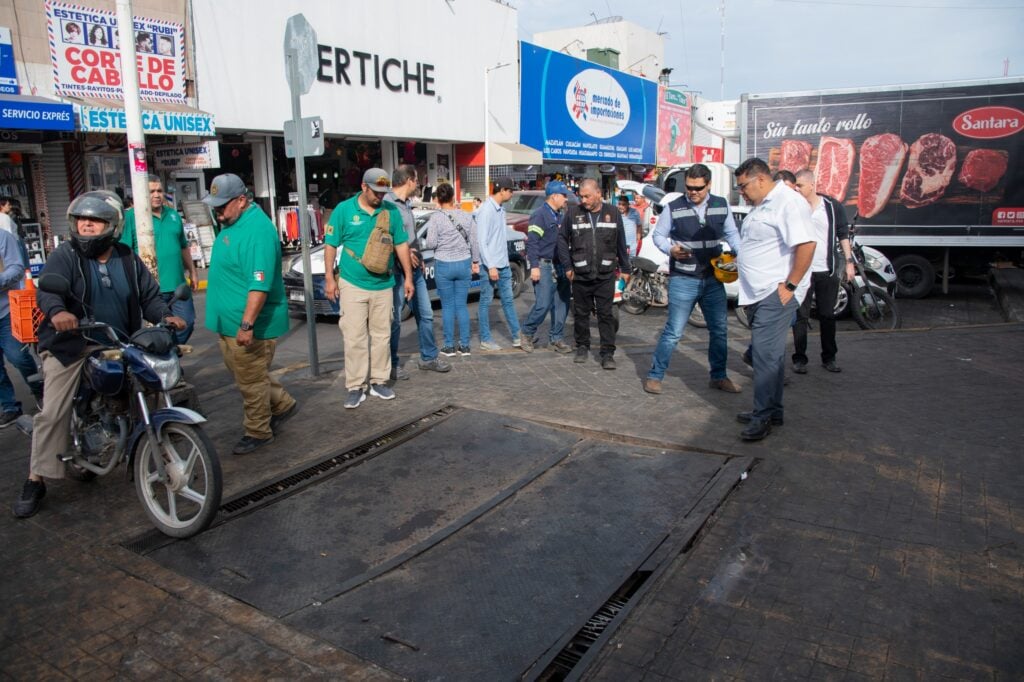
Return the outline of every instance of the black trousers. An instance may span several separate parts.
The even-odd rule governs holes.
[[[589,323],[591,311],[596,308],[600,341],[600,356],[610,356],[614,354],[615,346],[616,327],[613,306],[616,277],[603,279],[584,280],[574,279],[572,285],[574,324],[574,337],[577,348],[590,348],[591,335]]]
[[[840,280],[826,272],[816,272],[811,275],[810,287],[803,302],[798,310],[797,319],[793,327],[794,351],[791,360],[795,363],[807,363],[807,333],[812,295],[816,298],[821,340],[821,361],[826,363],[835,359],[837,353],[835,311],[835,304]]]

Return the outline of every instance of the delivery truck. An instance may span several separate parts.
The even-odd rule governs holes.
[[[944,289],[951,276],[986,273],[993,264],[1021,264],[1024,239],[1024,78],[1001,79],[849,89],[742,95],[738,115],[743,156],[763,158],[773,171],[811,169],[815,174],[816,190],[844,202],[851,220],[856,216],[858,240],[887,254],[897,271],[899,295],[918,298],[929,294],[938,279]]]

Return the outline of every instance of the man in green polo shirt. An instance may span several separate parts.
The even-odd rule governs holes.
[[[276,228],[260,207],[249,200],[244,183],[236,174],[225,174],[215,177],[203,202],[212,208],[222,229],[213,244],[206,299],[206,327],[217,334],[225,364],[234,377],[243,398],[245,434],[233,450],[233,454],[247,454],[274,440],[274,430],[297,410],[297,402],[270,373],[277,338],[288,330],[289,322],[282,276],[282,256]]]
[[[407,301],[414,292],[407,233],[398,207],[382,198],[392,188],[389,174],[380,168],[371,168],[364,173],[361,193],[340,204],[335,208],[325,229],[325,262],[328,266],[325,281],[325,292],[328,298],[340,301],[341,315],[339,324],[343,337],[346,388],[348,392],[344,407],[350,409],[358,407],[365,398],[367,383],[370,394],[385,400],[392,400],[396,393],[387,385],[391,371],[390,337],[395,279],[392,274],[396,255],[404,274],[404,293]],[[395,248],[386,273],[376,274],[366,269],[360,260],[372,231],[385,212]],[[336,279],[334,263],[339,264],[341,284]]]
[[[177,343],[186,344],[194,330],[195,310],[193,300],[172,301],[174,290],[181,284],[186,282],[186,271],[193,293],[198,289],[198,278],[184,232],[181,216],[175,209],[164,205],[164,190],[162,182],[158,176],[150,175],[148,179],[148,187],[161,296],[171,307],[173,314],[185,320],[187,325],[184,330],[176,333]],[[135,253],[139,252],[134,209],[128,209],[125,213],[124,229],[120,241],[132,248]]]

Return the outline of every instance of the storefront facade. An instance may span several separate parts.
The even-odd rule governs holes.
[[[236,172],[252,187],[258,200],[274,216],[281,207],[295,203],[294,160],[285,157],[281,130],[292,115],[283,46],[288,17],[301,13],[316,32],[315,75],[309,92],[301,97],[302,116],[323,119],[324,155],[305,159],[307,190],[311,203],[328,209],[358,191],[363,170],[377,166],[390,170],[405,162],[417,166],[423,189],[459,177],[455,145],[468,142],[480,144],[484,137],[484,77],[489,78],[490,137],[497,142],[518,143],[517,14],[513,8],[494,2],[451,3],[429,8],[399,0],[383,0],[372,4],[299,1],[284,3],[268,0],[192,0],[196,34],[199,109],[215,113],[222,147],[221,170]],[[486,66],[509,64],[485,74]]]

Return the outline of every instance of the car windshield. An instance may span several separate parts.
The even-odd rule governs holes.
[[[532,214],[534,210],[539,207],[544,200],[543,192],[536,194],[519,194],[513,195],[512,199],[504,206],[507,213],[511,213]]]

